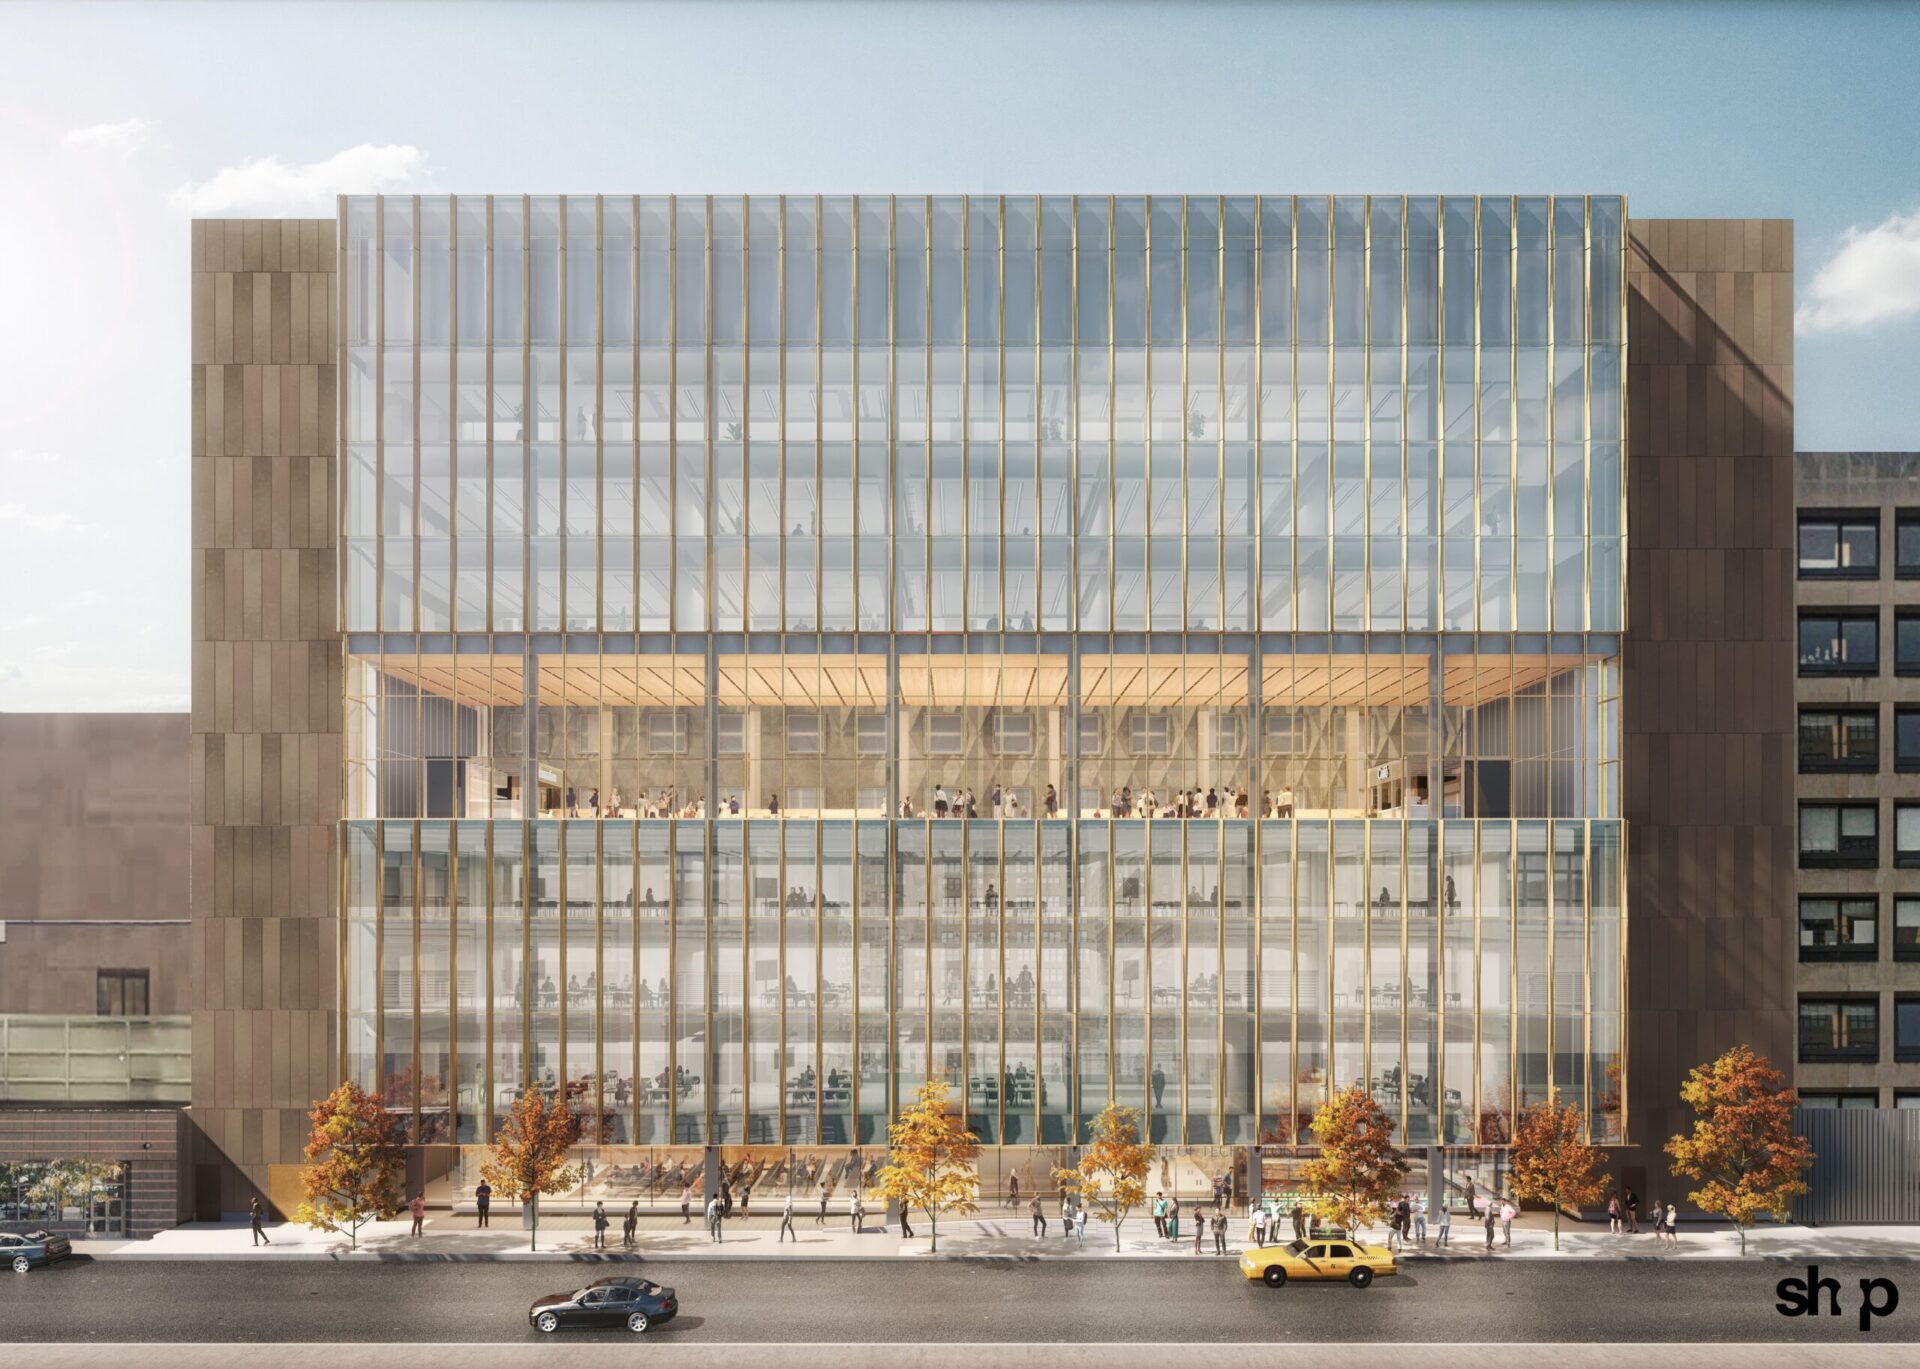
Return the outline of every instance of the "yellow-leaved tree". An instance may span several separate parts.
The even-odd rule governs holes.
[[[401,1188],[405,1172],[406,1118],[389,1111],[382,1096],[347,1081],[315,1105],[310,1117],[312,1128],[304,1153],[308,1164],[301,1174],[306,1199],[295,1209],[295,1220],[320,1230],[347,1232],[352,1247],[357,1249],[357,1231],[369,1221],[394,1217],[401,1209]]]
[[[921,1085],[916,1102],[904,1108],[888,1128],[889,1152],[887,1163],[876,1176],[877,1192],[908,1210],[917,1207],[926,1213],[930,1222],[931,1248],[937,1251],[938,1217],[942,1212],[964,1214],[976,1211],[977,1177],[975,1166],[981,1143],[965,1127],[950,1099],[950,1088],[944,1079],[934,1078]]]
[[[1409,1168],[1403,1155],[1391,1142],[1391,1120],[1362,1085],[1355,1083],[1330,1096],[1316,1111],[1311,1127],[1321,1154],[1304,1166],[1303,1178],[1313,1194],[1306,1205],[1315,1216],[1352,1233],[1386,1217],[1388,1206],[1404,1185]]]
[[[1557,1252],[1561,1206],[1570,1205],[1579,1208],[1598,1202],[1606,1189],[1601,1152],[1585,1142],[1586,1118],[1578,1106],[1551,1095],[1546,1103],[1521,1113],[1510,1152],[1509,1188],[1519,1198],[1548,1202],[1553,1207],[1554,1247]]]
[[[1155,1147],[1140,1141],[1140,1116],[1135,1110],[1109,1103],[1093,1122],[1090,1143],[1084,1148],[1078,1164],[1072,1168],[1055,1168],[1052,1173],[1063,1189],[1077,1192],[1082,1200],[1113,1225],[1116,1251],[1121,1249],[1121,1226],[1128,1214],[1145,1200],[1145,1185]]]
[[[566,1163],[578,1135],[578,1126],[563,1097],[528,1088],[516,1097],[481,1168],[482,1176],[500,1197],[510,1202],[526,1198],[530,1209],[530,1250],[537,1248],[538,1196],[564,1192],[577,1182],[577,1171]]]
[[[1809,1142],[1793,1132],[1793,1115],[1799,1097],[1769,1059],[1740,1044],[1707,1065],[1694,1068],[1681,1090],[1682,1099],[1694,1109],[1697,1118],[1691,1135],[1674,1135],[1665,1146],[1676,1171],[1702,1183],[1687,1196],[1704,1211],[1719,1214],[1736,1223],[1744,1256],[1748,1229],[1763,1214],[1782,1222],[1788,1217],[1792,1198],[1810,1191],[1802,1175],[1815,1159]]]

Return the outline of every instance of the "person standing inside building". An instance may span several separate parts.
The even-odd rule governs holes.
[[[250,1199],[249,1208],[249,1219],[254,1246],[271,1243],[263,1228],[265,1209],[257,1195]]]
[[[477,1220],[475,1225],[479,1228],[485,1228],[489,1226],[491,1192],[491,1186],[483,1179],[474,1192]]]
[[[790,1191],[784,1199],[777,1243],[783,1243],[790,1238],[797,1243],[797,1235],[793,1230],[794,1200]]]

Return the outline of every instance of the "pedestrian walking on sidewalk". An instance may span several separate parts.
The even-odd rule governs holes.
[[[1062,1233],[1063,1239],[1071,1239],[1073,1232],[1073,1220],[1076,1206],[1074,1200],[1074,1195],[1069,1192],[1063,1192],[1061,1200],[1061,1211]]]
[[[1169,1202],[1167,1221],[1167,1233],[1169,1239],[1177,1242],[1179,1238],[1180,1203],[1176,1194]]]
[[[1428,1215],[1425,1194],[1415,1196],[1413,1207],[1413,1217],[1416,1241],[1423,1246],[1427,1238],[1427,1223]]]
[[[1510,1200],[1503,1202],[1500,1211],[1500,1216],[1503,1233],[1503,1239],[1504,1248],[1511,1249],[1511,1225],[1516,1215],[1516,1210]]]
[[[1450,1236],[1452,1216],[1450,1203],[1443,1199],[1439,1210],[1436,1246],[1450,1246]]]
[[[1029,1206],[1032,1225],[1032,1234],[1038,1238],[1044,1238],[1046,1234],[1047,1221],[1040,1197],[1036,1194],[1032,1198]]]
[[[1264,1207],[1254,1206],[1249,1217],[1249,1233],[1248,1238],[1256,1248],[1265,1246],[1268,1221],[1268,1214]]]
[[[483,1179],[474,1192],[477,1220],[475,1225],[479,1228],[489,1227],[490,1203],[492,1192],[491,1186]]]
[[[742,1187],[740,1206],[741,1213],[743,1220],[750,1217],[750,1206],[752,1187],[750,1183]]]
[[[693,1193],[690,1184],[684,1184],[680,1196],[680,1209],[683,1215],[683,1224],[690,1224],[690,1210],[693,1199]]]
[[[1635,1191],[1630,1187],[1625,1190],[1625,1198],[1624,1203],[1626,1218],[1626,1233],[1631,1234],[1638,1234],[1638,1223],[1639,1199]]]
[[[1622,1209],[1618,1193],[1610,1193],[1608,1198],[1607,1207],[1611,1234],[1622,1234]]]
[[[1492,1253],[1494,1249],[1495,1237],[1496,1212],[1490,1199],[1485,1208],[1484,1222],[1487,1253]]]
[[[1212,1220],[1215,1253],[1222,1255],[1227,1254],[1227,1229],[1228,1219],[1224,1208],[1217,1209]]]
[[[1194,1215],[1195,1232],[1194,1237],[1193,1254],[1197,1256],[1201,1254],[1208,1225],[1208,1219],[1206,1209],[1196,1207]]]
[[[1007,1207],[1017,1210],[1020,1204],[1020,1188],[1018,1174],[1014,1173],[1009,1176]]]
[[[272,1243],[263,1230],[264,1207],[257,1195],[250,1200],[249,1209],[249,1217],[254,1246]]]
[[[711,1243],[722,1241],[721,1229],[722,1225],[720,1200],[717,1194],[709,1198],[705,1211],[705,1221]]]
[[[1087,1209],[1083,1206],[1076,1209],[1074,1225],[1076,1240],[1084,1248],[1084,1239],[1087,1221]]]
[[[422,1237],[425,1212],[424,1193],[417,1193],[408,1205],[411,1216],[411,1228],[410,1235],[414,1237]]]
[[[908,1202],[902,1201],[900,1205],[900,1216],[901,1238],[911,1240],[914,1236],[909,1217],[910,1209]]]
[[[859,1189],[856,1187],[850,1200],[849,1207],[850,1223],[853,1234],[862,1234],[864,1225],[865,1207]]]
[[[1296,1200],[1291,1213],[1294,1236],[1296,1240],[1306,1240],[1308,1233],[1308,1214],[1304,1205]]]
[[[1157,1235],[1164,1240],[1167,1234],[1166,1214],[1167,1206],[1164,1193],[1156,1193],[1152,1206],[1152,1213]]]
[[[623,1245],[627,1248],[633,1248],[636,1243],[636,1238],[638,1215],[638,1203],[637,1199],[632,1202],[623,1222]]]
[[[777,1243],[781,1243],[792,1238],[797,1244],[797,1235],[793,1229],[794,1201],[790,1191],[784,1200]]]
[[[1668,1239],[1677,1246],[1678,1237],[1677,1216],[1677,1206],[1669,1202],[1666,1208],[1665,1215],[1665,1224]]]
[[[605,1208],[604,1201],[597,1201],[592,1217],[592,1222],[594,1230],[594,1249],[605,1249],[606,1233],[609,1221]]]
[[[829,1190],[827,1184],[823,1182],[819,1188],[819,1208],[816,1222],[816,1226],[824,1226],[827,1218],[829,1199]]]

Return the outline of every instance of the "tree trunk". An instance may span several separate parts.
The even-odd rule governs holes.
[[[530,1240],[530,1252],[537,1250],[537,1229],[538,1223],[539,1195],[536,1190],[528,1195],[531,1215]]]
[[[1561,1209],[1557,1196],[1554,1201],[1553,1214],[1553,1231],[1554,1249],[1557,1254],[1561,1245],[1559,1241]]]
[[[1115,1248],[1117,1254],[1121,1252],[1121,1226],[1124,1218],[1115,1219],[1114,1225],[1115,1233]]]
[[[1740,1252],[1743,1257],[1746,1252],[1746,1244],[1747,1230],[1745,1225],[1741,1224],[1738,1228],[1740,1237]]]
[[[926,1210],[929,1216],[930,1238],[930,1253],[937,1253],[937,1210],[930,1205]]]

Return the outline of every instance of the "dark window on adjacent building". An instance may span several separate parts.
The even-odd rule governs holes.
[[[1894,902],[1893,941],[1893,959],[1903,961],[1920,961],[1920,897],[1897,897]]]
[[[1920,707],[1903,706],[1895,709],[1895,732],[1894,767],[1897,772],[1920,772]]]
[[[1901,1062],[1920,1062],[1920,996],[1903,995],[1896,997],[1894,1005],[1895,1017],[1895,1033],[1894,1052],[1895,1060]]]
[[[1799,667],[1801,675],[1872,675],[1878,673],[1878,618],[1872,611],[1842,614],[1803,611],[1799,619]]]
[[[1920,1092],[1910,1091],[1903,1091],[1895,1093],[1893,1105],[1895,1109],[1904,1110],[1920,1110]]]
[[[1895,865],[1903,867],[1920,867],[1920,803],[1897,803],[1895,807]]]
[[[1877,709],[1803,708],[1799,712],[1799,768],[1802,773],[1835,772],[1873,772],[1878,766]]]
[[[1871,960],[1877,958],[1877,900],[1871,896],[1822,896],[1802,896],[1799,901],[1799,958],[1803,961],[1848,961]]]
[[[1878,1002],[1871,998],[1859,999],[1803,998],[1799,1004],[1798,1059],[1803,1062],[1854,1061],[1875,1061],[1879,1058]]]
[[[1871,1091],[1852,1092],[1823,1091],[1819,1092],[1800,1092],[1799,1097],[1799,1107],[1815,1109],[1871,1110],[1877,1106],[1877,1096]]]
[[[1878,576],[1879,515],[1873,511],[1820,510],[1803,512],[1799,516],[1798,545],[1798,572],[1801,579],[1872,579]]]
[[[1871,803],[1828,804],[1801,804],[1799,812],[1799,856],[1801,866],[1807,868],[1872,868],[1878,864],[1877,807]]]
[[[1920,675],[1920,613],[1909,611],[1900,611],[1895,614],[1896,640],[1896,674],[1908,676]]]
[[[104,1017],[145,1017],[149,1015],[149,971],[145,969],[99,969],[96,978],[97,1015]]]
[[[1900,510],[1896,519],[1896,575],[1900,578],[1920,578],[1920,510]]]

